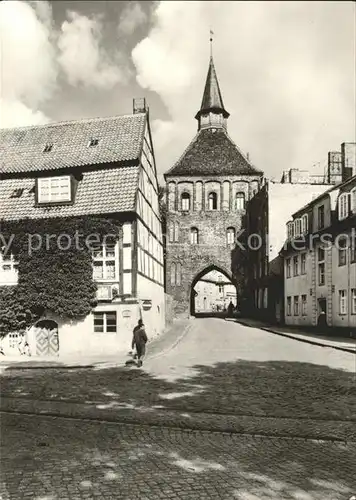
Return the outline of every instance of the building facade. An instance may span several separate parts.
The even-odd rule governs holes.
[[[131,341],[132,330],[140,316],[145,321],[149,338],[153,338],[161,333],[165,324],[165,312],[162,229],[159,209],[157,174],[149,122],[149,114],[144,102],[137,100],[134,104],[134,112],[130,115],[57,123],[41,126],[1,130],[0,231],[2,223],[29,221],[32,225],[41,220],[49,221],[49,226],[57,220],[74,221],[83,217],[103,220],[109,217],[117,223],[117,239],[104,240],[90,248],[93,272],[92,277],[97,286],[97,304],[85,318],[71,319],[61,316],[54,310],[45,310],[40,320],[26,332],[31,355],[54,355],[85,351],[95,353],[128,349]],[[17,286],[19,264],[11,253],[4,254],[4,247],[0,262],[0,287]],[[15,331],[3,343],[3,349],[16,352]],[[65,221],[61,230],[65,233]],[[71,292],[75,296],[75,285]]]
[[[352,171],[349,167],[354,164],[355,143],[343,143],[339,151],[328,152],[328,161],[325,176],[313,175],[307,170],[291,169],[284,171],[280,182],[265,180],[261,189],[253,198],[248,205],[246,222],[254,249],[248,253],[248,262],[244,290],[243,310],[245,314],[273,322],[283,323],[285,318],[284,269],[283,259],[279,253],[285,242],[285,226],[299,208],[307,204],[333,186],[348,179]],[[252,235],[259,235],[255,244],[253,243]],[[241,257],[237,253],[236,260]]]
[[[256,169],[230,138],[227,132],[227,120],[229,115],[224,106],[212,58],[211,58],[200,110],[195,117],[198,122],[198,132],[177,162],[165,175],[167,194],[166,291],[173,298],[174,314],[189,314],[193,312],[194,304],[194,295],[192,291],[195,285],[206,272],[215,269],[223,273],[239,287],[238,278],[232,275],[232,255],[235,239],[245,224],[246,204],[260,188],[262,172]]]
[[[279,252],[285,241],[285,227],[294,212],[320,194],[326,191],[331,186],[328,184],[290,183],[267,181],[267,179],[261,189],[249,203],[247,217],[248,232],[250,236],[251,248],[248,254],[248,262],[246,275],[243,312],[247,315],[256,317],[273,322],[282,323],[284,315],[283,272],[283,265]],[[257,236],[254,242],[253,235]]]
[[[356,332],[356,239],[355,235],[356,221],[356,176],[329,190],[293,214],[293,220],[287,224],[287,242],[281,254],[284,260],[285,320],[287,325],[310,326],[328,326],[334,328],[344,327]]]
[[[236,306],[236,288],[231,282],[227,280],[225,276],[217,271],[211,271],[197,282],[193,290],[195,293],[194,313],[218,312],[226,310],[231,300],[235,308]]]

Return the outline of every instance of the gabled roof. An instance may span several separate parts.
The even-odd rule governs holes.
[[[135,211],[135,203],[139,174],[139,166],[122,167],[103,169],[84,172],[82,179],[78,181],[74,204],[70,205],[59,205],[47,207],[36,206],[34,190],[36,179],[27,177],[1,180],[0,185],[0,219],[9,220],[18,220],[30,218],[72,217],[72,216],[108,214],[131,211]],[[20,197],[11,197],[16,189],[24,189]]]
[[[301,212],[306,210],[310,207],[314,206],[317,203],[324,198],[328,196],[333,192],[336,191],[338,196],[340,190],[349,184],[355,182],[356,180],[356,176],[352,176],[352,177],[334,185],[322,193],[293,213],[292,216],[294,218]]]
[[[224,129],[216,128],[218,129],[203,129],[199,131],[181,157],[176,163],[164,176],[192,176],[231,175],[263,175],[262,171],[255,168],[232,141]]]
[[[201,106],[200,111],[197,113],[196,118],[199,118],[200,114],[204,113],[211,111],[221,111],[223,115],[226,119],[230,114],[225,110],[220,89],[214,65],[212,55],[210,59],[208,72],[205,86]]]
[[[146,113],[137,114],[52,123],[46,125],[8,129],[0,129],[0,173],[20,173],[51,170],[81,166],[133,161],[139,159],[144,138],[146,118]],[[90,147],[89,144],[92,139],[97,140],[98,144]],[[44,148],[48,145],[52,145],[52,149],[48,152],[44,152]]]

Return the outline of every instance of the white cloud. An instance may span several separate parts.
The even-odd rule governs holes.
[[[0,128],[9,128],[22,126],[39,125],[47,123],[51,120],[38,110],[33,110],[18,100],[7,100],[0,98]]]
[[[23,110],[26,125],[32,115],[35,121],[45,117],[38,110],[39,106],[51,95],[55,87],[57,74],[53,47],[49,41],[49,32],[45,25],[38,20],[34,11],[28,4],[17,1],[9,1],[0,3],[0,39],[1,49],[0,53],[1,63],[0,93],[2,98],[1,109],[1,126],[8,126],[9,121],[13,125],[22,125],[21,113]]]
[[[87,87],[93,86],[99,88],[106,89],[111,88],[119,82],[125,81],[127,77],[127,73],[123,71],[115,58],[111,58],[103,48],[101,44],[103,39],[101,18],[97,17],[91,19],[72,11],[66,12],[69,20],[62,23],[61,32],[58,41],[58,45],[60,52],[58,60],[70,84],[75,86],[80,85]]]
[[[214,32],[214,60],[225,105],[231,116],[228,122],[228,130],[231,137],[245,152],[249,151],[252,161],[268,175],[278,175],[286,168],[310,168],[314,162],[326,160],[328,151],[340,147],[341,142],[355,140],[355,48],[354,3],[338,2],[198,2],[171,1],[158,3],[154,17],[154,23],[149,35],[136,46],[131,55],[137,70],[137,81],[142,87],[157,92],[164,102],[172,120],[164,125],[161,121],[153,125],[157,132],[154,137],[160,171],[166,171],[181,154],[197,130],[193,118],[200,105],[209,59],[209,30],[212,25]],[[344,26],[341,31],[335,26]]]
[[[147,20],[147,16],[138,2],[129,2],[125,7],[122,12],[120,16],[119,24],[118,29],[119,33],[123,33],[125,35],[130,35],[140,26],[144,24]]]
[[[110,55],[103,45],[103,27],[101,17],[89,18],[74,12],[67,12],[68,19],[62,25],[61,30],[56,29],[53,18],[52,6],[46,1],[31,1],[27,3],[13,0],[0,3],[0,65],[1,69],[0,88],[1,101],[0,118],[0,127],[10,127],[41,124],[49,121],[41,109],[46,102],[53,97],[57,87],[57,80],[60,75],[64,75],[70,85],[107,89],[112,87],[119,82],[125,82],[130,74],[126,67],[123,55],[117,51]]]

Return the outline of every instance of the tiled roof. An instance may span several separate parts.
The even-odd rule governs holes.
[[[42,171],[73,167],[135,160],[139,158],[144,136],[146,117],[145,113],[129,115],[53,123],[45,125],[10,129],[0,129],[0,173],[16,173]],[[91,147],[87,146],[91,139],[98,139],[98,145]],[[50,144],[54,145],[50,152],[43,152],[44,148]]]
[[[227,134],[224,129],[202,129],[198,133],[188,147],[176,164],[164,175],[167,176],[186,176],[233,175],[262,175],[262,172],[254,167],[240,151]]]
[[[216,110],[222,111],[226,119],[230,114],[225,110],[220,89],[212,57],[211,57],[205,86],[200,110],[197,115],[197,117],[203,112],[213,110],[218,111]]]
[[[49,207],[36,207],[33,189],[35,185],[35,178],[21,178],[0,180],[0,219],[9,220],[19,220],[27,218],[40,218],[67,217],[85,215],[95,215],[131,211],[135,209],[135,198],[138,185],[139,166],[133,166],[84,172],[82,179],[78,183],[74,204]],[[16,189],[25,189],[20,197],[10,197]]]

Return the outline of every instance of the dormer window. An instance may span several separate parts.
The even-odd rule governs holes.
[[[301,222],[302,222],[300,218],[296,218],[294,222],[294,236],[299,237],[301,233]]]
[[[308,232],[308,214],[304,214],[301,219],[301,228],[302,234],[304,234]]]
[[[288,239],[292,239],[294,236],[294,222],[291,221],[287,223],[287,237]]]
[[[53,144],[48,144],[44,147],[43,152],[45,153],[50,152],[52,150],[53,146]]]
[[[71,176],[61,176],[59,177],[55,177],[39,178],[37,185],[38,203],[48,203],[67,202],[71,201]]]
[[[338,208],[339,220],[342,220],[348,217],[349,213],[349,193],[344,193],[340,195]]]
[[[98,145],[99,141],[100,140],[96,139],[92,138],[90,141],[88,146],[90,147],[94,147]]]
[[[17,198],[21,197],[24,191],[24,188],[17,188],[19,189],[15,189],[10,196],[10,198]]]

